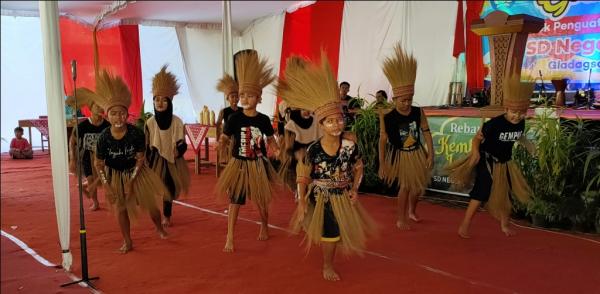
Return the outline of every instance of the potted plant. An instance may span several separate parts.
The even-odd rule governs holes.
[[[145,100],[144,100],[141,106],[139,117],[135,122],[136,127],[143,131],[145,127],[145,124],[148,119],[153,116],[153,113],[149,112],[145,112],[144,108]]]
[[[362,191],[367,192],[384,193],[386,190],[381,180],[378,176],[378,165],[379,127],[379,113],[374,101],[359,110],[351,129],[356,134],[357,140],[357,144],[362,155],[364,166],[364,172],[363,181],[361,187]],[[360,97],[360,92],[356,98],[360,105],[366,105],[366,100]]]

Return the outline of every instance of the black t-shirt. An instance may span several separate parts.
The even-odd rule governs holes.
[[[82,160],[85,162],[90,162],[90,156],[91,152],[95,152],[97,143],[101,132],[106,128],[110,127],[110,123],[106,120],[103,119],[103,121],[98,127],[92,124],[88,118],[82,122],[78,124],[78,130],[80,135],[78,136],[79,142],[78,141],[80,152],[83,152]]]
[[[105,164],[111,168],[122,171],[133,168],[135,166],[136,162],[135,156],[137,152],[144,152],[145,148],[145,136],[143,132],[133,125],[127,124],[127,131],[123,138],[116,140],[112,135],[109,128],[106,129],[100,134],[97,145],[97,158],[101,160],[105,160]]]
[[[242,109],[238,107],[237,110],[234,111],[231,107],[227,107],[223,109],[223,120],[225,124],[223,125],[226,125],[229,118],[233,113],[240,112],[242,111]]]
[[[361,157],[358,147],[353,141],[340,138],[340,146],[335,156],[331,156],[325,152],[319,139],[308,147],[305,159],[306,162],[312,165],[311,178],[314,179],[340,181],[346,181],[351,182],[353,179],[353,166]]]
[[[421,145],[420,138],[421,112],[421,107],[411,106],[411,110],[408,116],[400,114],[395,108],[383,117],[387,136],[390,143],[397,148],[402,150],[409,151],[417,149]]]
[[[506,162],[510,160],[512,156],[512,149],[515,141],[519,140],[524,133],[525,121],[523,120],[517,124],[513,124],[505,119],[504,114],[491,119],[482,125],[482,131],[484,139],[480,146],[480,151],[484,151],[490,154],[496,158],[501,162]]]
[[[267,155],[265,141],[265,137],[273,136],[274,130],[271,124],[269,117],[261,113],[257,113],[257,115],[253,117],[246,116],[243,112],[238,112],[231,115],[223,131],[224,134],[228,136],[234,135],[233,156],[239,159],[256,159]]]

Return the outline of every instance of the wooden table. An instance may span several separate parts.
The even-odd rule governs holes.
[[[42,117],[35,119],[27,119],[19,120],[18,123],[19,127],[28,128],[28,136],[30,144],[32,144],[32,137],[31,128],[34,127],[38,128],[39,123],[44,124],[47,126],[48,122],[47,117]],[[42,148],[42,152],[45,150],[44,146],[44,142],[49,142],[49,136],[46,132],[48,130],[42,130],[38,129],[40,132]],[[72,129],[75,125],[73,119],[69,119],[66,121],[67,131],[67,136],[69,136]],[[86,119],[84,116],[83,118],[79,118],[80,122]],[[45,135],[46,141],[44,138]]]

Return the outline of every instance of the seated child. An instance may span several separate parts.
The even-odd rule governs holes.
[[[12,140],[10,144],[10,148],[9,153],[13,159],[33,159],[33,152],[30,144],[27,139],[23,138],[23,128],[17,126],[14,130],[15,136]]]

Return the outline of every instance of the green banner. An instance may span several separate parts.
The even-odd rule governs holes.
[[[471,151],[472,145],[472,139],[479,129],[481,125],[481,118],[459,117],[429,117],[428,121],[433,139],[433,144],[435,152],[434,165],[430,187],[428,188],[443,191],[450,191],[450,182],[447,175],[444,175],[443,168],[448,164],[465,156]],[[452,191],[466,196],[472,187],[468,187],[463,191]]]

